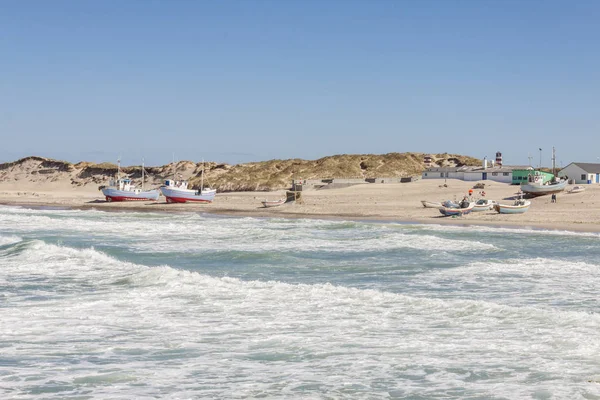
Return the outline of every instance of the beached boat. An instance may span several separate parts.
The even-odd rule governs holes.
[[[459,208],[460,206],[458,203],[452,200],[447,200],[443,202],[442,201],[442,206],[449,208]]]
[[[134,201],[156,201],[160,195],[159,191],[155,189],[149,190],[144,190],[145,172],[143,163],[142,165],[142,188],[140,189],[136,188],[131,179],[121,177],[120,160],[118,162],[118,171],[115,179],[111,179],[108,186],[100,188],[107,202]]]
[[[586,190],[584,186],[574,186],[574,187],[570,189],[567,193],[571,193],[572,194],[576,193],[580,193]]]
[[[473,212],[485,211],[492,210],[494,206],[494,205],[498,203],[494,200],[484,199],[479,199],[475,204],[473,210]]]
[[[197,189],[188,189],[188,182],[184,181],[166,180],[164,185],[160,187],[160,190],[165,197],[167,203],[183,203],[192,202],[209,203],[213,201],[216,194],[216,189],[205,188]]]
[[[550,194],[555,194],[564,191],[568,183],[568,180],[556,180],[556,176],[554,176],[550,182],[544,182],[544,175],[538,171],[533,171],[528,176],[528,182],[521,185],[521,191],[532,197],[540,196]],[[556,175],[555,156],[555,150],[553,147],[552,152],[552,161],[553,165],[552,168],[553,174]]]
[[[428,208],[438,208],[442,206],[441,202],[432,202],[424,200],[421,201],[423,207]]]
[[[441,206],[439,209],[440,213],[445,216],[460,216],[468,214],[472,211],[475,205],[475,202],[464,202],[464,201],[460,203],[459,207],[449,207]]]
[[[216,189],[206,188],[203,185],[204,169],[202,169],[201,182],[200,189],[188,189],[188,182],[184,180],[179,180],[170,179],[165,181],[164,185],[160,187],[160,190],[165,197],[167,203],[183,203],[192,202],[209,203],[213,201],[216,194]]]
[[[494,205],[494,209],[500,213],[505,214],[514,214],[525,213],[529,209],[531,202],[528,200],[520,199],[516,199],[512,205],[498,204]]]
[[[266,200],[262,201],[263,206],[267,208],[270,207],[274,207],[279,206],[285,203],[286,199],[284,198],[280,198],[282,199],[274,200]]]
[[[566,180],[560,181],[556,181],[543,183],[543,175],[538,175],[535,171],[534,173],[530,174],[528,178],[528,183],[522,185],[521,188],[522,192],[531,196],[540,196],[549,194],[553,194],[561,192],[566,188],[568,182]]]

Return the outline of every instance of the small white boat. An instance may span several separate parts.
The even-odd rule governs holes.
[[[432,202],[424,200],[421,201],[423,207],[428,208],[439,208],[443,205],[442,204],[441,202]]]
[[[584,186],[575,186],[566,193],[580,193],[586,190]]]
[[[518,199],[511,205],[498,204],[494,205],[494,209],[500,213],[505,214],[514,214],[525,213],[529,208],[531,204],[530,200]]]
[[[285,203],[286,199],[284,198],[280,198],[282,199],[274,200],[266,200],[262,201],[263,206],[266,208],[270,207],[274,207],[279,206]]]
[[[143,186],[144,186],[145,174],[144,165],[142,164],[142,189],[137,189],[130,178],[121,178],[120,159],[118,162],[118,167],[116,179],[111,179],[108,186],[100,188],[107,202],[134,201],[156,201],[160,195],[159,191],[155,189],[151,190],[144,190]]]
[[[493,209],[495,204],[499,204],[494,200],[485,199],[481,199],[476,202],[474,207],[473,210],[474,212],[491,210]]]

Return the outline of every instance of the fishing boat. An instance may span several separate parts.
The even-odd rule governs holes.
[[[428,208],[438,208],[442,206],[441,202],[432,202],[424,200],[421,201],[423,207]]]
[[[159,191],[155,189],[149,190],[144,190],[145,172],[144,165],[142,162],[142,178],[141,189],[136,188],[131,179],[127,177],[121,177],[120,161],[119,159],[117,173],[115,179],[111,179],[108,186],[101,187],[101,190],[107,202],[134,201],[156,201],[160,195]]]
[[[576,193],[580,193],[586,190],[584,186],[575,186],[566,193],[569,193],[573,194]]]
[[[558,193],[564,191],[567,185],[567,180],[560,181],[556,181],[543,183],[543,176],[535,171],[528,176],[528,183],[522,185],[521,188],[522,192],[529,195],[535,197],[549,194],[553,194]]]
[[[529,208],[531,204],[530,200],[525,200],[521,198],[514,201],[513,205],[498,204],[494,205],[494,209],[498,212],[504,214],[516,214],[525,213]]]
[[[499,204],[494,200],[484,199],[479,199],[475,204],[473,210],[473,212],[486,211],[491,210],[493,209],[495,204]]]
[[[282,199],[274,200],[266,200],[262,201],[263,206],[266,208],[279,206],[285,203],[286,198],[280,198]]]
[[[558,180],[554,176],[551,182],[544,182],[544,175],[538,171],[533,171],[528,176],[528,182],[521,185],[521,191],[533,197],[563,192],[569,182],[566,180]],[[553,147],[552,154],[553,169],[554,175],[556,170],[555,163],[555,150]]]
[[[442,206],[449,208],[458,208],[461,206],[455,201],[451,200],[447,200],[443,202],[442,201]]]
[[[442,205],[439,209],[440,213],[445,216],[460,216],[468,214],[472,211],[475,205],[475,202],[471,202],[462,200],[458,207],[447,207]]]
[[[175,180],[173,179],[165,180],[164,185],[160,187],[160,190],[165,197],[167,203],[186,203],[190,202],[209,203],[213,201],[216,194],[216,189],[204,188],[203,182],[204,178],[204,166],[201,173],[201,182],[200,189],[188,189],[188,181],[182,180]]]

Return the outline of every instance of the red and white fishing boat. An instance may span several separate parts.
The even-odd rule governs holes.
[[[156,201],[158,198],[160,193],[157,189],[149,190],[144,190],[143,186],[144,186],[145,174],[144,165],[142,164],[142,189],[137,189],[130,178],[121,178],[120,159],[118,162],[118,169],[116,178],[109,181],[109,186],[101,187],[101,190],[107,202],[134,201]]]
[[[182,181],[166,180],[165,185],[160,187],[161,192],[165,197],[167,203],[183,203],[192,202],[209,203],[213,201],[216,193],[216,189],[204,188],[196,190],[192,189],[188,189],[188,181]]]
[[[216,189],[204,188],[203,183],[204,173],[204,169],[203,167],[200,189],[188,189],[188,182],[184,180],[177,181],[175,180],[166,180],[164,185],[160,187],[160,190],[165,197],[167,203],[185,203],[189,202],[210,203],[213,201],[216,194]]]

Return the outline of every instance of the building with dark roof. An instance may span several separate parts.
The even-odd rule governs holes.
[[[577,184],[583,184],[600,183],[600,163],[590,163],[572,162],[564,168],[559,171],[558,176],[562,178],[567,178]]]

